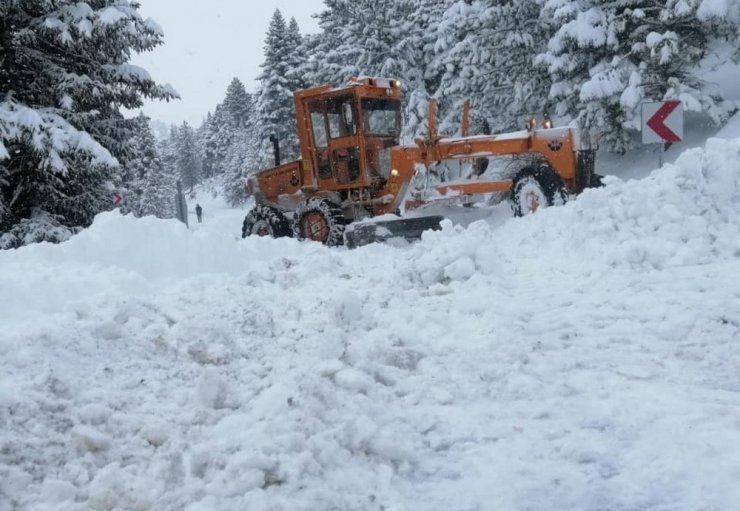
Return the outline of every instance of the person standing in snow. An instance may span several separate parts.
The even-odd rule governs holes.
[[[200,205],[198,204],[197,203],[195,209],[196,213],[198,222],[201,223],[202,221],[202,209]]]

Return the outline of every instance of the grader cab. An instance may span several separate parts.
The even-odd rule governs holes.
[[[333,245],[355,246],[390,237],[418,238],[424,230],[439,228],[441,216],[418,216],[411,218],[371,219],[426,205],[442,198],[467,202],[494,192],[510,192],[516,215],[565,201],[568,193],[576,193],[593,183],[593,152],[576,150],[577,133],[571,128],[525,130],[510,134],[467,136],[467,107],[463,115],[463,136],[454,138],[440,136],[436,129],[436,102],[430,102],[428,135],[416,140],[414,146],[400,146],[401,118],[401,91],[399,81],[379,78],[354,79],[346,86],[337,89],[327,85],[296,92],[294,96],[301,158],[281,165],[276,144],[276,166],[260,172],[248,179],[248,189],[257,203],[244,219],[242,235],[292,236]],[[428,169],[448,160],[478,162],[495,155],[527,155],[529,163],[511,179],[481,179],[468,177],[452,182],[436,183],[432,189],[417,190],[409,197],[409,186],[420,167]]]

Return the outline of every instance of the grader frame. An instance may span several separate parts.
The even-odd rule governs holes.
[[[313,239],[329,245],[360,245],[382,236],[374,226],[382,225],[382,233],[409,238],[419,237],[424,229],[438,227],[440,217],[429,217],[427,222],[418,218],[384,221],[380,225],[367,219],[425,205],[433,197],[465,200],[494,192],[510,192],[518,214],[555,204],[593,184],[593,151],[579,149],[576,128],[527,129],[518,132],[492,135],[468,135],[469,105],[465,105],[460,137],[441,136],[437,129],[435,99],[429,102],[427,135],[416,139],[413,146],[399,146],[401,97],[400,84],[395,80],[376,78],[354,79],[344,87],[319,86],[294,93],[301,159],[261,171],[247,181],[249,192],[255,196],[256,206],[245,218],[242,235],[265,234]],[[474,178],[436,184],[430,193],[406,197],[409,186],[420,166],[431,166],[443,161],[454,160],[474,161],[501,155],[535,155],[540,164],[521,169],[512,179],[485,180]],[[346,225],[359,221],[360,230]]]

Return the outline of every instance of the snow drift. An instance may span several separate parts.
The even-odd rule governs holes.
[[[642,180],[624,182],[611,178],[606,188],[587,191],[574,202],[497,226],[481,220],[465,228],[449,223],[409,246],[370,245],[353,251],[282,239],[235,239],[239,225],[231,213],[191,232],[174,222],[102,214],[87,231],[60,245],[43,244],[0,253],[2,329],[0,333],[0,509],[381,510],[659,509],[664,510],[732,509],[740,499],[740,414],[740,140],[713,139]]]

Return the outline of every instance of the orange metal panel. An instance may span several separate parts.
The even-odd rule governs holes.
[[[519,138],[507,138],[497,139],[496,136],[483,136],[479,137],[472,137],[453,139],[441,139],[438,144],[430,148],[431,161],[499,155],[516,154],[522,154],[530,150],[531,146],[531,141],[529,137]]]
[[[301,161],[293,161],[263,172],[258,174],[259,186],[260,191],[269,199],[273,201],[280,195],[285,194],[293,194],[299,192],[301,187]]]

